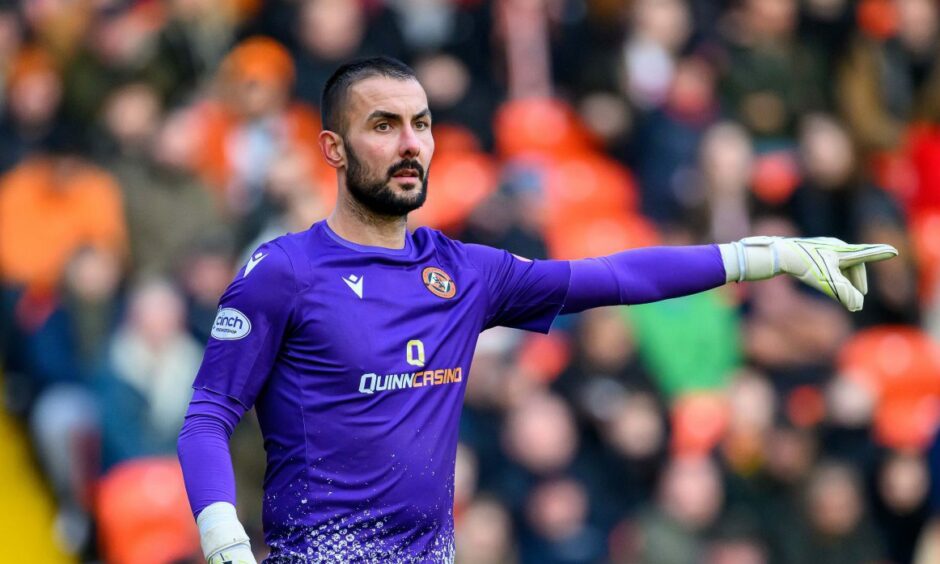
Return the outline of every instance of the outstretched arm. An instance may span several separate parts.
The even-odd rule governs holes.
[[[683,296],[711,289],[726,283],[726,274],[721,254],[717,245],[701,246],[653,247],[630,250],[604,257],[570,261],[571,274],[562,314],[576,313],[591,308],[612,305],[629,305],[645,303]]]
[[[897,250],[889,245],[851,245],[835,238],[806,238],[750,237],[734,243],[718,245],[675,247],[653,247],[626,251],[605,257],[570,261],[570,278],[568,291],[561,313],[574,313],[594,307],[623,304],[639,304],[682,296],[707,290],[732,281],[762,280],[783,273],[790,274],[842,303],[850,312],[862,309],[864,295],[867,291],[866,262],[885,260],[897,255]]]

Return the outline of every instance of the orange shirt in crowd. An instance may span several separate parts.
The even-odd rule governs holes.
[[[233,153],[232,138],[243,124],[236,114],[217,101],[205,101],[195,108],[201,141],[194,164],[202,180],[214,188],[223,192],[235,189],[232,185],[234,165],[239,156]],[[277,121],[282,137],[280,141],[284,150],[299,150],[307,153],[312,163],[319,164],[321,160],[318,151],[318,137],[321,130],[319,117],[312,108],[302,103],[296,102],[289,105],[279,116]]]
[[[58,174],[51,158],[35,157],[26,160],[0,179],[0,280],[7,284],[21,285],[33,288],[50,288],[58,284],[67,263],[76,251],[85,246],[94,246],[124,256],[127,246],[126,229],[119,186],[110,174],[92,165],[71,158],[68,165],[59,165]]]
[[[197,124],[196,136],[201,140],[193,163],[202,180],[217,190],[222,200],[232,204],[243,200],[245,187],[237,176],[236,164],[242,162],[246,155],[240,154],[237,140],[240,132],[254,120],[261,119],[269,126],[278,153],[295,152],[303,155],[311,165],[311,181],[315,183],[326,167],[318,153],[318,138],[321,128],[319,115],[314,108],[300,102],[290,100],[290,91],[295,78],[294,63],[288,50],[281,44],[268,37],[256,36],[243,40],[231,50],[220,66],[217,78],[219,82],[217,96],[197,104],[194,108]],[[240,95],[248,85],[255,92],[249,96]]]

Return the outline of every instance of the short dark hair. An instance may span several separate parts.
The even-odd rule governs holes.
[[[330,76],[325,85],[321,100],[321,117],[323,129],[341,133],[343,126],[342,121],[348,92],[352,85],[362,80],[377,76],[382,76],[402,80],[417,79],[413,69],[399,60],[384,56],[359,59],[343,64]]]

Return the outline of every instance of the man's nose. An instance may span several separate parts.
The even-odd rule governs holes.
[[[404,128],[403,127],[400,139],[399,155],[403,158],[415,158],[420,152],[421,146],[417,135],[415,131],[412,127],[408,126]]]

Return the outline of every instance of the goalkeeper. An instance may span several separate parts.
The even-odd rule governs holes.
[[[189,497],[200,531],[204,554],[210,563],[254,563],[249,539],[238,520],[228,439],[243,413],[255,406],[267,454],[263,519],[265,542],[271,549],[267,562],[453,562],[455,550],[453,517],[454,469],[460,411],[477,335],[484,329],[498,325],[547,332],[556,316],[605,305],[646,303],[707,290],[728,282],[765,279],[780,274],[791,274],[855,311],[862,307],[866,290],[865,263],[890,258],[897,252],[888,245],[850,245],[838,240],[755,237],[724,245],[646,248],[580,261],[530,261],[493,248],[456,242],[431,229],[407,230],[406,214],[424,204],[434,143],[426,95],[409,67],[393,59],[375,58],[344,65],[326,82],[321,109],[324,129],[319,139],[322,156],[337,171],[338,201],[331,215],[306,231],[281,237],[259,247],[222,297],[178,447]]]

